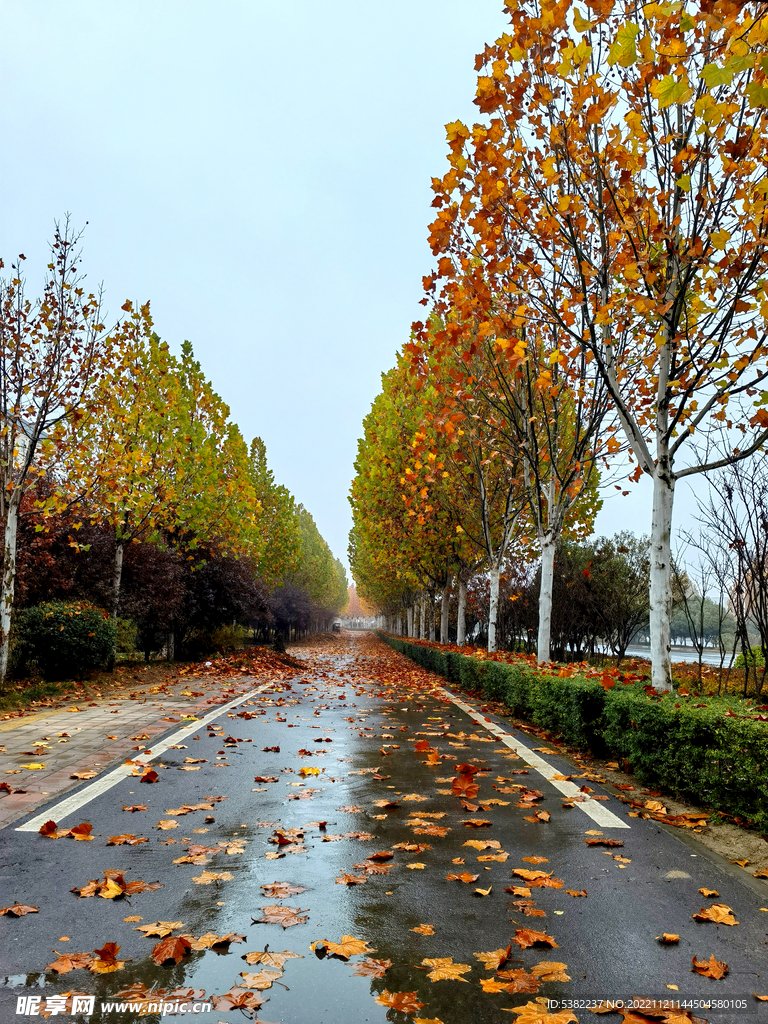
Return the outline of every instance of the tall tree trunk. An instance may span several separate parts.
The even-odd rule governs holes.
[[[14,600],[16,568],[17,540],[19,505],[15,491],[7,508],[4,544],[3,577],[0,589],[0,692],[4,692],[5,688],[10,646],[10,631]]]
[[[124,550],[124,542],[118,541],[116,545],[113,575],[113,583],[112,608],[113,618],[117,619],[119,606]]]
[[[674,478],[665,463],[660,459],[654,478],[651,539],[650,590],[650,637],[652,672],[651,682],[654,688],[668,691],[672,689],[670,642],[670,619],[672,607],[671,568],[671,526],[674,490]]]
[[[459,578],[457,616],[457,645],[462,646],[466,643],[466,609],[467,587],[466,583],[463,579]]]
[[[435,641],[435,626],[434,603],[434,594],[430,591],[428,595],[427,620],[428,632],[428,637],[429,641]]]
[[[488,644],[487,648],[489,652],[497,651],[497,626],[499,595],[500,565],[496,563],[491,565],[489,572],[490,592],[488,628]]]
[[[442,595],[441,604],[440,629],[440,642],[445,645],[448,641],[449,609],[450,605],[451,583],[451,579],[449,574],[444,587]]]
[[[426,595],[422,593],[419,605],[419,640],[425,640],[426,618]]]
[[[553,584],[556,543],[552,535],[548,533],[542,540],[541,549],[541,583],[540,588],[537,657],[539,663],[550,662],[550,648]]]
[[[409,638],[413,638],[414,620],[414,608],[412,604],[409,604],[407,608],[407,634]]]

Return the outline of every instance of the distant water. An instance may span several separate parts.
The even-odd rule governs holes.
[[[673,662],[698,662],[698,653],[693,647],[672,647],[671,656]],[[714,649],[704,648],[702,660],[705,664],[720,666],[720,652]],[[630,646],[627,650],[627,656],[650,660],[650,647],[639,646]],[[724,664],[727,668],[730,658],[730,652],[727,653]]]

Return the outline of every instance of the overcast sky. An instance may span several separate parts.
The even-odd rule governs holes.
[[[505,30],[501,0],[239,0],[34,1],[0,0],[0,86],[3,98],[0,228],[0,253],[6,261],[24,251],[30,290],[42,281],[46,245],[56,219],[70,212],[77,227],[86,223],[84,261],[91,285],[104,282],[108,308],[116,319],[124,299],[150,300],[157,331],[175,350],[187,338],[246,438],[263,437],[274,473],[311,512],[333,552],[345,560],[351,516],[347,499],[361,423],[413,321],[423,316],[421,279],[433,265],[425,237],[432,217],[430,179],[445,171],[445,122],[474,119],[474,55]],[[597,523],[598,532],[650,528],[649,487],[640,485],[629,498],[609,500]]]

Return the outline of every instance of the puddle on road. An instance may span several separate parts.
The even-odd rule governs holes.
[[[130,816],[130,829],[153,838],[151,843],[106,857],[102,841],[76,844],[81,864],[73,881],[80,885],[112,864],[133,862],[127,877],[162,880],[166,888],[121,902],[85,900],[63,906],[70,915],[77,905],[87,918],[89,935],[121,943],[120,956],[134,957],[122,970],[96,976],[80,969],[63,974],[18,973],[7,979],[0,998],[84,991],[96,994],[96,1008],[88,1024],[159,1020],[159,1014],[107,1013],[99,1007],[124,991],[189,989],[219,996],[244,982],[240,972],[260,972],[265,964],[247,965],[246,952],[288,950],[302,957],[286,961],[255,1015],[260,1021],[287,1024],[404,1024],[419,1017],[449,1024],[497,1024],[516,1020],[508,1011],[540,997],[568,997],[568,982],[536,980],[530,972],[539,964],[570,959],[559,947],[511,948],[505,971],[527,970],[522,992],[483,992],[480,981],[495,977],[474,954],[506,949],[519,926],[567,938],[580,928],[584,902],[553,886],[530,889],[536,917],[510,905],[511,872],[525,855],[546,858],[545,870],[561,873],[572,834],[590,827],[573,815],[546,827],[526,820],[532,808],[516,808],[514,792],[504,796],[503,813],[495,781],[501,773],[508,787],[527,784],[506,748],[499,748],[453,707],[421,690],[403,702],[402,691],[361,696],[350,677],[364,678],[370,662],[347,657],[316,679],[310,669],[281,692],[253,700],[244,708],[250,717],[223,719],[224,732],[192,742],[182,754],[213,760],[225,748],[232,768],[189,774],[163,773],[163,799],[153,786],[151,813]],[[132,929],[157,920],[182,921],[172,934],[243,934],[245,942],[188,954],[176,965],[156,966],[148,955],[159,938],[147,938]],[[205,811],[181,818],[179,828],[164,834],[152,829],[159,809],[182,804],[195,791],[228,794],[228,801],[217,803],[208,832],[198,833]],[[318,958],[308,947],[315,941],[339,942],[345,934],[366,942],[370,959],[393,962],[382,978],[354,974],[364,956]],[[221,840],[247,839],[243,855],[212,854],[207,865],[170,865],[188,843],[159,846],[170,834],[211,847]],[[476,768],[483,796],[498,803],[470,811],[451,792],[450,778],[462,761]],[[277,924],[252,923],[269,904],[308,910],[308,922],[284,929]],[[280,848],[269,840],[276,827],[305,830],[305,851],[267,859]],[[73,941],[62,945],[47,931],[26,956],[44,966],[45,949],[73,952],[88,948],[72,930]],[[442,959],[470,967],[451,980],[430,981],[423,959]],[[507,861],[478,861],[482,853],[466,841],[495,839],[511,855]],[[281,900],[264,894],[263,887],[277,880],[305,887],[306,891]],[[414,993],[408,1014],[374,1001],[384,993]],[[244,1010],[219,1008],[199,1018],[216,1023],[242,1021]],[[234,879],[198,886],[190,880],[204,871],[229,871]],[[411,686],[424,676],[417,670],[403,672],[400,662],[393,681]],[[447,873],[476,873],[477,883],[445,880]],[[590,882],[573,870],[564,883],[578,889]],[[375,834],[373,840],[327,838],[357,832]],[[467,827],[465,820],[493,819],[493,827]],[[351,886],[335,882],[345,874],[367,879]],[[254,742],[221,746],[226,734]],[[301,779],[299,769],[318,767],[321,773]],[[98,801],[88,807],[100,832]],[[414,751],[415,739],[428,740],[430,750]],[[391,859],[368,860],[376,851],[393,853]],[[131,779],[111,799],[126,799]],[[253,784],[254,775],[279,781]],[[492,889],[488,897],[475,895],[475,888]],[[136,915],[143,920],[126,924],[122,918]],[[429,751],[440,756],[429,767]],[[52,842],[30,835],[30,843]],[[12,924],[22,930],[29,917]],[[444,835],[423,830],[447,828]],[[296,798],[312,789],[312,799]]]

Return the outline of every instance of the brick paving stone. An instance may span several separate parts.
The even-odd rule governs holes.
[[[146,694],[91,702],[78,711],[65,707],[0,722],[0,783],[7,782],[11,789],[25,792],[0,793],[0,829],[37,810],[42,805],[83,785],[83,780],[71,778],[72,774],[90,769],[102,774],[143,750],[151,749],[151,741],[181,726],[183,715],[202,715],[209,712],[214,705],[226,703],[260,684],[257,678],[239,674],[224,686],[221,680],[204,680],[184,679],[176,688],[184,691],[192,682],[206,687],[206,692],[186,697],[170,691],[166,699],[150,701]],[[35,754],[35,740],[42,741],[46,737],[45,753]],[[45,769],[17,769],[27,763],[44,763]],[[209,695],[213,686],[227,690],[226,694]],[[135,735],[147,735],[147,740],[133,740]],[[106,740],[107,734],[117,736],[116,740]]]

